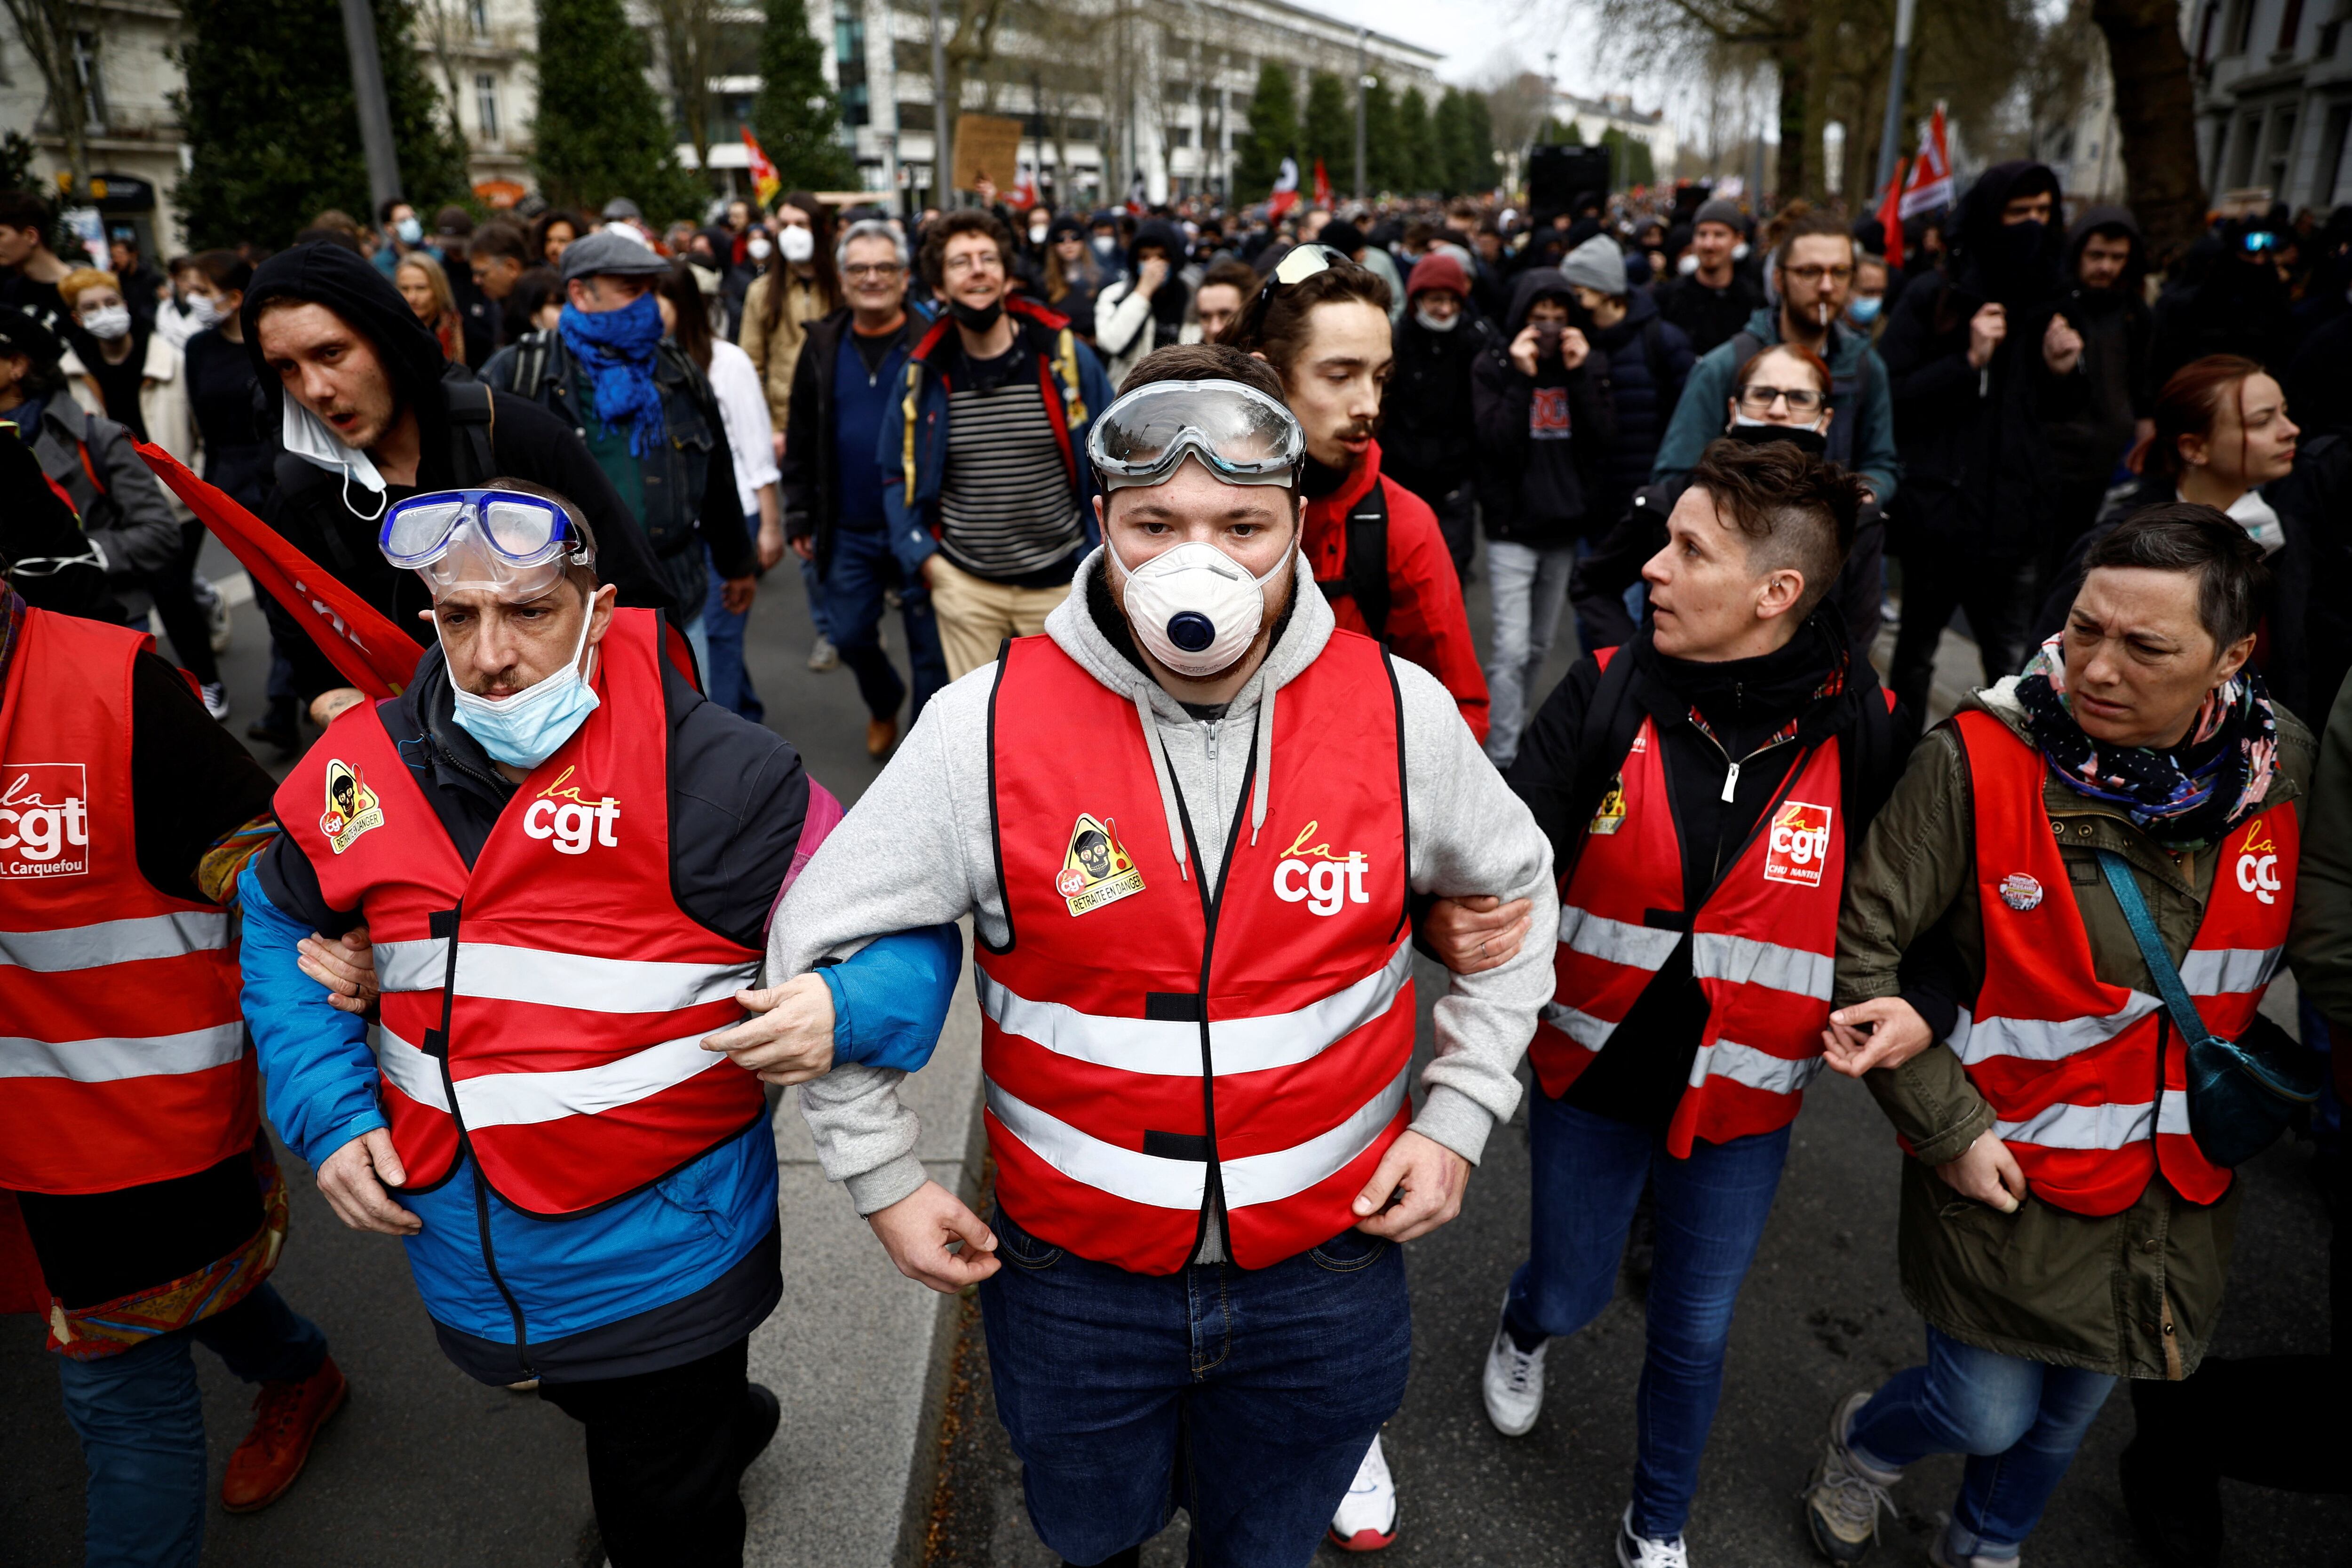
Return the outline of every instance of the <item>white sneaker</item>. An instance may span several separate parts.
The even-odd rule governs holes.
[[[806,667],[813,672],[828,672],[837,668],[840,662],[837,648],[825,635],[820,633],[813,646]]]
[[[1531,1352],[1520,1352],[1506,1326],[1499,1322],[1484,1367],[1482,1388],[1486,1411],[1496,1430],[1507,1436],[1523,1436],[1534,1426],[1539,1415],[1543,1397],[1543,1363],[1549,1342]]]
[[[1835,1564],[1859,1563],[1876,1544],[1878,1519],[1882,1513],[1899,1515],[1888,1490],[1900,1478],[1899,1473],[1876,1471],[1862,1464],[1847,1447],[1847,1436],[1855,1415],[1872,1398],[1872,1391],[1859,1391],[1842,1401],[1833,1413],[1828,1444],[1802,1498],[1806,1522],[1818,1552]]]
[[[1394,1543],[1398,1507],[1394,1483],[1383,1454],[1381,1440],[1376,1435],[1360,1465],[1347,1496],[1341,1500],[1328,1531],[1330,1542],[1340,1550],[1352,1552],[1367,1552],[1381,1550]]]
[[[233,639],[233,621],[229,605],[215,585],[200,574],[193,578],[194,596],[206,612],[209,646],[215,656],[227,653]]]
[[[201,699],[210,717],[216,721],[225,721],[230,713],[230,707],[223,682],[204,683],[199,688]]]
[[[1616,1559],[1621,1568],[1689,1568],[1689,1560],[1685,1538],[1679,1535],[1669,1540],[1654,1540],[1635,1535],[1632,1529],[1632,1512],[1630,1503],[1622,1518],[1616,1539]]]

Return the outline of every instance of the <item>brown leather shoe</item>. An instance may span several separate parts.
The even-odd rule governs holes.
[[[318,1432],[346,1400],[348,1382],[330,1355],[307,1380],[265,1383],[255,1399],[256,1422],[227,1464],[222,1488],[223,1504],[230,1511],[255,1511],[268,1506],[288,1490],[301,1472]]]
[[[869,719],[866,735],[866,745],[869,756],[878,759],[887,754],[895,744],[898,732],[898,720],[893,716]]]

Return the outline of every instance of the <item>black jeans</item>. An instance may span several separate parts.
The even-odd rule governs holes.
[[[747,1380],[748,1338],[710,1355],[679,1366],[605,1380],[541,1385],[541,1397],[584,1425],[592,1500],[612,1568],[741,1568],[747,1521],[739,1492],[752,1412]]]
[[[1926,723],[1938,639],[1956,609],[1964,609],[1979,651],[1986,685],[2017,671],[2025,656],[2024,636],[2032,607],[2028,602],[2033,576],[2033,561],[1969,555],[1960,552],[1916,548],[1904,552],[1901,619],[1891,665],[1891,686],[1907,711],[1914,738]]]
[[[183,523],[184,545],[177,557],[139,580],[148,589],[179,665],[204,684],[214,684],[221,680],[216,660],[210,646],[210,624],[206,609],[194,598],[194,572],[205,535],[202,523]]]
[[[1476,544],[1475,489],[1470,479],[1464,478],[1450,489],[1442,492],[1430,501],[1458,576],[1465,584]]]

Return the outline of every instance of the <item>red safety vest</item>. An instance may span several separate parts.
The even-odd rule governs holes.
[[[312,866],[329,906],[359,911],[371,931],[383,999],[375,1039],[386,1114],[412,1189],[446,1180],[467,1142],[490,1186],[520,1210],[547,1217],[581,1213],[653,1183],[740,1132],[765,1110],[760,1080],[700,1041],[743,1017],[733,993],[756,983],[761,953],[703,927],[677,905],[670,879],[667,716],[657,617],[651,611],[616,610],[591,680],[602,701],[579,730],[518,787],[468,870],[370,704],[342,713],[278,792],[276,813]]]
[[[1971,776],[1977,879],[1984,940],[1984,979],[1972,1008],[1963,1011],[1948,1042],[1996,1115],[1995,1131],[2017,1159],[2034,1194],[2056,1207],[2096,1217],[2116,1214],[2134,1205],[2158,1171],[2189,1201],[2209,1205],[2227,1193],[2232,1173],[2208,1161],[2189,1131],[2185,1050],[2156,995],[2101,981],[2043,796],[2044,760],[1992,715],[1972,710],[1955,718]],[[2251,816],[2226,835],[2201,924],[2179,969],[2204,1022],[2215,1034],[2234,1038],[2251,1025],[2283,951],[2293,907],[2299,847],[2298,817],[2291,804]]]
[[[1222,1195],[1234,1260],[1264,1268],[1327,1240],[1356,1222],[1350,1205],[1409,1118],[1408,1074],[1414,1033],[1400,702],[1383,652],[1370,638],[1341,631],[1276,700],[1268,818],[1253,844],[1246,785],[1222,871],[1191,856],[1189,880],[1176,860],[1135,704],[1099,683],[1045,636],[1011,642],[992,700],[993,812],[1009,941],[976,951],[989,1135],[1001,1203],[1021,1227],[1075,1254],[1144,1274],[1176,1273],[1199,1249],[1212,1189]]]
[[[210,903],[165,896],[148,882],[138,867],[132,783],[132,672],[137,654],[152,646],[145,633],[28,609],[0,704],[0,1188],[67,1194],[113,1191],[199,1173],[250,1147],[257,1129],[257,1081],[239,1008],[240,984],[223,911]]]
[[[1589,1067],[1689,928],[1693,973],[1710,1005],[1688,1082],[1667,1131],[1668,1148],[1686,1158],[1696,1138],[1717,1142],[1780,1129],[1797,1117],[1806,1087],[1818,1072],[1832,985],[1837,913],[1843,891],[1845,828],[1840,744],[1833,739],[1800,754],[1748,843],[1694,918],[1684,921],[1684,859],[1654,723],[1645,718],[1585,835],[1575,865],[1563,876],[1554,1000],[1543,1009],[1529,1055],[1544,1092],[1557,1098]]]

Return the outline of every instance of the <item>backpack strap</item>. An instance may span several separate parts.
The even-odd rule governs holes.
[[[492,441],[495,412],[491,389],[478,380],[451,378],[442,383],[449,420],[451,468],[458,486],[478,487],[499,476]]]
[[[1385,626],[1392,601],[1388,572],[1389,509],[1383,482],[1377,479],[1347,520],[1347,543],[1342,576],[1317,582],[1328,599],[1349,598],[1354,601],[1370,636],[1385,643]]]
[[[517,351],[511,372],[512,384],[509,389],[518,395],[540,402],[540,388],[547,374],[551,358],[549,332],[534,331],[519,340],[516,346]]]

